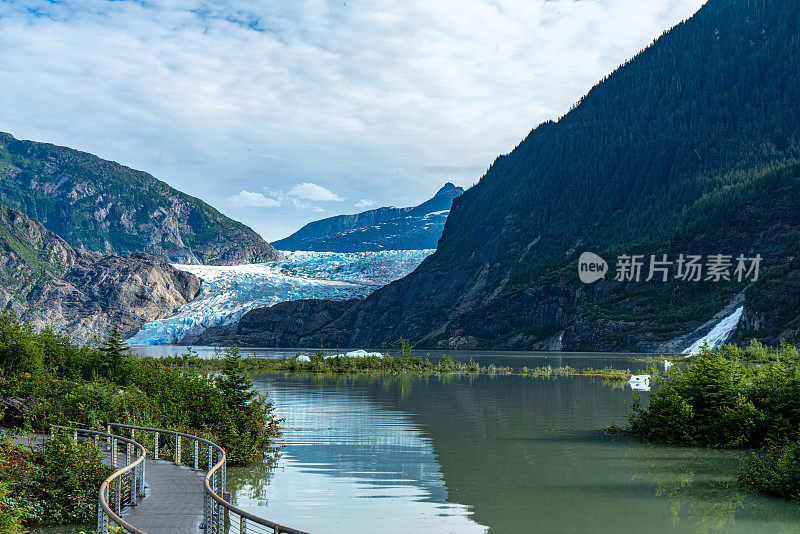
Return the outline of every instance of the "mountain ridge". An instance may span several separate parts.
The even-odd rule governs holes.
[[[225,216],[201,200],[176,190],[149,174],[81,151],[48,143],[20,140],[7,133],[0,132],[0,202],[17,208],[63,238],[72,246],[106,254],[144,252],[174,263],[236,264],[276,260],[283,257],[250,228]]]
[[[113,324],[118,324],[125,334],[131,334],[146,322],[168,316],[176,309],[192,300],[200,291],[200,281],[193,275],[180,271],[150,255],[139,253],[121,256],[104,256],[98,253],[73,248],[64,240],[18,210],[0,203],[0,309],[11,311],[38,328],[51,327],[55,332],[70,335],[75,341],[86,342],[106,334]]]
[[[309,223],[288,237],[271,243],[279,250],[306,250],[322,252],[358,252],[388,250],[418,250],[435,248],[442,231],[447,213],[450,209],[453,199],[463,193],[463,189],[448,181],[432,198],[417,206],[400,208],[394,207],[382,207],[350,215],[342,215],[330,217]]]

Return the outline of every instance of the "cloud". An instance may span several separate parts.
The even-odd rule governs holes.
[[[301,200],[318,201],[330,202],[331,201],[339,202],[343,201],[343,198],[324,187],[313,183],[306,182],[295,185],[288,191],[288,195],[293,198]]]
[[[148,172],[182,190],[224,208],[226,199],[243,191],[288,191],[300,176],[325,185],[333,198],[372,198],[382,205],[415,205],[433,195],[448,179],[461,186],[474,183],[498,155],[510,151],[537,123],[560,116],[598,81],[668,28],[695,12],[705,0],[406,0],[375,0],[367,3],[308,0],[274,2],[183,0],[148,1],[134,0],[23,0],[0,3],[0,129],[20,137],[73,146]],[[268,219],[255,212],[228,211],[271,238],[291,225],[299,227],[314,215],[295,209],[288,199]]]
[[[356,204],[355,206],[359,208],[367,207],[371,207],[375,205],[374,201],[370,199],[360,199]]]
[[[267,207],[272,208],[281,206],[283,204],[278,200],[268,197],[261,193],[243,190],[237,194],[228,197],[228,202],[231,206],[240,208],[249,207]]]

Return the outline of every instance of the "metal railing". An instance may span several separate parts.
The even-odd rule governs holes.
[[[204,528],[207,534],[308,534],[308,533],[272,522],[249,513],[229,503],[229,495],[226,488],[227,458],[225,451],[219,445],[200,437],[185,433],[154,428],[112,423],[107,424],[108,435],[115,428],[130,430],[130,441],[137,439],[147,446],[152,445],[153,459],[171,459],[175,465],[184,465],[199,471],[201,465],[208,468],[203,482],[204,492],[203,523],[199,528]],[[121,525],[128,533],[141,534],[140,530],[128,530],[128,526]],[[185,439],[191,453],[186,455],[184,444]],[[165,440],[161,440],[161,436],[170,436]],[[137,437],[137,431],[141,437]]]
[[[107,534],[110,522],[132,534],[147,534],[123,520],[121,516],[124,508],[135,506],[140,498],[144,497],[145,479],[145,464],[146,450],[144,446],[131,439],[112,434],[80,428],[52,425],[51,430],[51,435],[59,430],[71,432],[73,439],[77,442],[79,436],[87,436],[93,438],[99,447],[101,442],[105,440],[105,448],[109,452],[111,468],[115,470],[108,478],[103,481],[100,487],[98,498],[98,516],[96,533],[101,534]],[[121,446],[124,446],[125,465],[118,469],[118,458]]]

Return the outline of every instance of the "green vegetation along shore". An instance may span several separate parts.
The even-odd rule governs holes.
[[[189,368],[180,368],[155,358],[135,358],[128,354],[117,329],[100,345],[79,346],[48,330],[38,333],[8,312],[0,315],[0,395],[3,425],[28,432],[45,431],[50,425],[76,422],[98,430],[110,421],[182,431],[211,439],[226,449],[230,465],[243,465],[262,459],[271,452],[274,440],[279,434],[279,422],[267,397],[254,392],[238,352],[234,349],[220,358],[218,373],[196,372]],[[90,502],[94,503],[99,485],[101,468],[92,451],[76,444],[55,440],[43,450],[30,451],[14,445],[6,438],[0,445],[3,457],[0,466],[0,524],[18,524],[0,532],[18,532],[20,524],[56,523],[90,521],[95,517],[94,505],[85,506],[86,495],[93,495]],[[82,476],[71,485],[53,474],[72,461],[92,466],[91,476]]]
[[[587,368],[580,370],[567,366],[556,367],[548,366],[532,368],[524,367],[517,370],[504,366],[489,365],[483,366],[471,359],[467,362],[460,362],[447,355],[442,356],[435,365],[428,356],[422,358],[411,355],[411,345],[405,340],[400,340],[400,353],[396,356],[385,354],[381,356],[350,357],[339,353],[332,355],[323,350],[305,358],[299,354],[279,359],[250,357],[240,359],[242,369],[249,374],[280,373],[351,375],[394,374],[406,374],[414,376],[447,375],[461,374],[468,375],[516,375],[536,377],[591,376],[613,381],[627,381],[632,373],[628,370],[613,369],[609,367],[601,369]],[[161,358],[162,362],[178,369],[188,369],[194,372],[215,372],[224,370],[226,352],[240,354],[236,347],[220,352],[217,358],[200,358],[189,349],[186,354]]]
[[[725,448],[747,448],[756,450],[741,471],[738,479],[745,487],[764,493],[800,500],[800,349],[786,345],[772,349],[753,342],[744,349],[729,344],[714,350],[704,350],[686,366],[671,368],[666,374],[655,378],[656,389],[651,395],[647,406],[643,407],[638,398],[634,401],[629,419],[631,434],[640,439],[667,444]]]

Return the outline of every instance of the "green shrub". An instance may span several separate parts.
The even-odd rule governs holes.
[[[0,481],[0,534],[19,534],[24,530],[21,524],[22,512],[18,507],[15,501],[10,494],[10,490],[6,482]]]
[[[14,498],[16,518],[26,524],[56,524],[90,522],[95,518],[97,498],[100,484],[112,472],[102,463],[100,451],[93,441],[89,440],[77,444],[67,432],[56,433],[41,449],[33,451],[20,448],[6,441],[2,445],[3,452],[0,471]]]
[[[785,446],[772,446],[764,454],[753,454],[738,477],[743,486],[752,490],[767,494],[800,500],[800,440]]]
[[[657,378],[655,382],[658,387],[651,396],[649,405],[645,409],[635,402],[629,418],[632,434],[647,440],[678,444],[720,447],[737,447],[760,446],[762,439],[758,431],[767,416],[756,407],[748,396],[750,392],[746,382],[746,372],[740,360],[720,351],[704,350],[689,364],[682,368],[673,367],[665,378]]]

